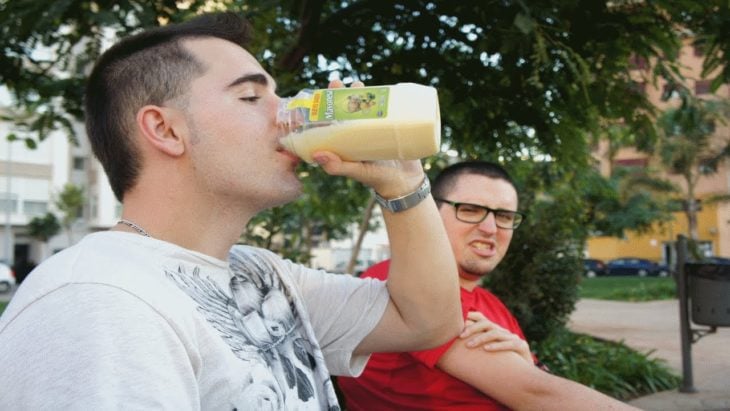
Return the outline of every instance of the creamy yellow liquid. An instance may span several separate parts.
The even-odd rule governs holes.
[[[387,117],[380,119],[371,119],[340,121],[330,125],[312,128],[286,136],[281,143],[289,150],[308,162],[313,162],[312,153],[319,151],[330,151],[336,153],[343,159],[349,161],[383,160],[388,159],[420,159],[437,153],[440,148],[440,117],[437,94],[434,88],[408,83],[391,86]]]

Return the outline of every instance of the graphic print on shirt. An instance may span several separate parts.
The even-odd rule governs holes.
[[[335,396],[327,394],[333,393],[330,379],[326,378],[321,387],[315,387],[314,382],[323,380],[315,378],[316,364],[313,346],[306,337],[292,298],[271,264],[254,254],[236,255],[231,253],[231,265],[230,292],[226,293],[214,280],[201,276],[199,267],[195,267],[190,275],[182,266],[176,271],[166,269],[166,274],[187,294],[198,304],[198,310],[217,331],[236,356],[247,364],[248,375],[242,376],[240,392],[231,401],[233,406],[239,409],[319,409],[340,410]]]

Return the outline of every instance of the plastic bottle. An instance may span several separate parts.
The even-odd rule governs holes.
[[[349,88],[304,90],[291,98],[282,99],[277,118],[280,125],[288,130],[289,134],[281,139],[281,144],[288,150],[308,162],[312,162],[312,153],[324,150],[334,152],[345,160],[352,161],[399,159],[419,159],[439,152],[441,136],[438,96],[435,88],[412,83],[399,83],[395,85]]]

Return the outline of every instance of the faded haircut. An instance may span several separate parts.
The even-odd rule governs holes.
[[[516,191],[516,187],[514,182],[507,171],[500,165],[492,162],[475,160],[456,163],[443,169],[434,180],[432,184],[432,194],[434,198],[447,198],[456,184],[460,176],[465,175],[479,175],[495,179],[500,179],[509,183]]]
[[[87,83],[85,97],[86,130],[94,153],[104,168],[115,196],[121,203],[125,193],[135,185],[141,168],[141,159],[131,137],[134,131],[137,111],[146,104],[161,105],[168,100],[186,97],[191,81],[205,72],[206,68],[183,45],[183,40],[206,37],[220,38],[245,47],[250,39],[250,26],[247,21],[233,12],[200,15],[186,22],[153,28],[123,39],[103,53],[96,63]]]

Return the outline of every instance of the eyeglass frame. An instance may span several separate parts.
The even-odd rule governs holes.
[[[495,225],[499,228],[513,230],[517,229],[522,223],[526,217],[525,213],[517,211],[502,209],[494,209],[486,206],[470,203],[452,201],[438,198],[434,198],[435,202],[440,202],[448,204],[454,207],[455,215],[456,219],[462,222],[470,224],[479,224],[485,220],[491,212],[495,217]],[[479,221],[467,221],[459,218],[458,211],[461,205],[466,205],[487,211]],[[497,220],[497,213],[501,213],[510,213],[519,218],[520,219],[515,218],[511,227],[505,227],[500,225]],[[514,221],[518,221],[515,224]]]

